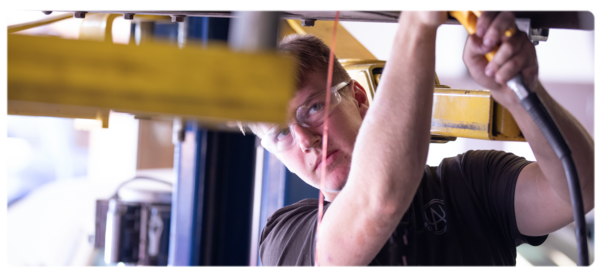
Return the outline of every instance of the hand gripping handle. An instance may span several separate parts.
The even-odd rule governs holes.
[[[536,93],[531,91],[524,83],[520,73],[506,83],[515,93],[521,101],[522,106],[529,114],[549,143],[562,163],[566,174],[574,216],[578,249],[578,266],[589,266],[589,257],[587,244],[586,227],[580,186],[575,165],[571,156],[571,152],[560,131]],[[476,34],[477,19],[481,14],[480,12],[464,11],[453,11],[448,13],[458,20],[466,29],[469,34]],[[498,45],[493,50],[485,55],[488,61],[492,60],[498,48]],[[515,30],[511,28],[505,32],[505,36],[510,37],[514,34]]]

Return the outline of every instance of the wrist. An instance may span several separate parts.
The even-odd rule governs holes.
[[[437,14],[411,11],[405,11],[400,14],[398,22],[402,25],[406,25],[411,29],[420,32],[431,33],[435,33],[437,29],[445,20],[439,18],[444,17]]]
[[[512,89],[505,85],[505,86],[500,89],[490,91],[495,101],[513,113],[515,109],[517,110],[522,109],[521,101]],[[525,84],[529,89],[532,92],[538,95],[544,94],[544,90],[538,79],[534,78],[529,82],[525,82]]]

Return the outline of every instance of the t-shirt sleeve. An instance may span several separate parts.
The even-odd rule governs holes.
[[[519,231],[516,222],[514,203],[515,189],[516,183],[521,170],[531,162],[522,157],[501,151],[489,150],[480,150],[476,151],[469,151],[455,158],[459,163],[463,178],[466,180],[468,187],[472,188],[479,198],[484,201],[483,205],[487,210],[488,214],[499,224],[504,236],[513,240],[515,246],[525,243],[535,246],[542,244],[547,237],[547,235],[536,237],[522,235]]]
[[[259,251],[261,261],[264,266],[310,266],[314,265],[314,257],[315,239],[318,205],[318,200],[314,199],[306,199],[297,203],[281,208],[268,218],[267,223],[262,231],[260,240]],[[328,207],[327,201],[324,206],[324,212]]]

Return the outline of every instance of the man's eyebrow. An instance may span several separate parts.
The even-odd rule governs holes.
[[[302,104],[306,103],[306,102],[314,97],[320,95],[321,93],[322,95],[324,91],[322,90],[320,91],[316,91],[312,93],[304,100]]]

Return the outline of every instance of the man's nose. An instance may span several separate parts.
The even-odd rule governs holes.
[[[320,147],[321,139],[321,135],[317,133],[310,128],[306,128],[296,124],[293,127],[296,139],[298,142],[303,152],[306,153],[310,152],[312,149]]]

